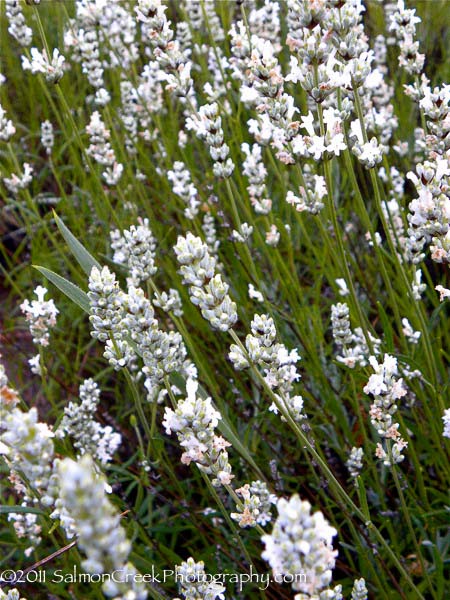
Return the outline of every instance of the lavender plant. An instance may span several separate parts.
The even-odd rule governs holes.
[[[449,2],[409,0],[70,0],[62,3],[33,0],[5,0],[0,7],[2,58],[0,66],[0,465],[3,478],[0,490],[0,598],[200,599],[434,599],[447,598],[449,445],[450,86],[447,82]]]

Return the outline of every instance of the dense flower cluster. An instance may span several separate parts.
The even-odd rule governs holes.
[[[339,303],[331,306],[331,312],[332,334],[335,342],[339,347],[349,345],[352,341],[352,333],[350,328],[349,311],[347,304],[343,303]]]
[[[104,477],[97,474],[90,455],[86,455],[76,462],[68,458],[58,461],[57,468],[61,502],[73,520],[73,525],[78,535],[77,544],[87,557],[81,564],[87,573],[111,573],[115,570],[121,569],[123,573],[130,574],[128,578],[123,577],[121,583],[116,583],[112,579],[103,583],[103,589],[106,595],[117,600],[129,597],[139,600],[147,599],[147,591],[142,583],[132,577],[136,571],[132,564],[127,562],[131,547],[124,530],[120,523],[120,516],[114,507],[106,497]]]
[[[47,293],[47,289],[39,285],[35,290],[35,294],[38,300],[25,300],[20,306],[21,310],[24,314],[30,328],[30,332],[33,337],[33,342],[39,346],[48,346],[49,342],[49,329],[55,326],[56,322],[56,317],[59,312],[52,299],[48,300],[43,300]]]
[[[174,371],[187,372],[190,363],[185,364],[186,350],[181,335],[177,332],[172,331],[166,332],[160,329],[151,304],[141,289],[130,287],[126,299],[126,314],[123,319],[122,325],[136,345],[143,360],[144,365],[142,370],[146,378],[145,385],[151,396],[155,395],[163,379]]]
[[[105,343],[112,335],[118,342],[121,338],[122,334],[121,327],[124,299],[125,295],[121,290],[114,274],[106,266],[100,271],[95,265],[92,269],[89,280],[89,289],[88,296],[90,301],[91,311],[90,319],[93,329],[91,336]]]
[[[9,177],[3,177],[3,181],[8,190],[13,194],[16,195],[22,190],[24,190],[28,188],[33,179],[32,175],[33,171],[33,167],[29,163],[25,162],[22,167],[22,172],[19,174],[14,173]]]
[[[339,351],[335,358],[349,368],[355,368],[355,366],[365,366],[368,364],[369,348],[362,329],[359,327],[352,330],[350,325],[349,309],[347,303],[338,303],[331,306],[331,319],[333,339]],[[367,334],[373,347],[373,351],[378,355],[381,341],[368,332]]]
[[[51,59],[49,58],[45,49],[41,52],[36,48],[31,48],[31,60],[25,56],[22,57],[22,68],[25,70],[30,70],[33,74],[42,72],[50,83],[57,83],[62,77],[64,73],[63,66],[65,62],[65,58],[60,53],[58,49],[54,49]]]
[[[8,30],[12,37],[14,37],[20,45],[26,47],[31,45],[33,32],[26,24],[26,21],[22,9],[20,0],[5,0],[5,4],[6,8],[5,13],[9,23]]]
[[[222,593],[226,590],[224,586],[213,581],[209,581],[205,570],[203,561],[197,562],[190,556],[186,561],[176,566],[175,572],[175,576],[180,592],[186,600],[194,599],[199,600],[224,600],[226,596]]]
[[[153,305],[160,308],[165,312],[172,313],[175,317],[179,317],[183,316],[182,302],[178,290],[171,288],[168,293],[164,291],[154,297],[153,301]]]
[[[109,93],[105,87],[105,69],[114,68],[121,64],[127,69],[138,57],[138,50],[136,42],[136,23],[129,11],[124,8],[119,2],[110,2],[106,3],[101,0],[93,0],[88,2],[79,0],[75,4],[76,11],[75,18],[68,21],[64,37],[64,45],[74,61],[81,63],[82,70],[95,92],[94,100],[97,105],[103,106],[109,103],[111,98]]]
[[[397,410],[397,401],[408,394],[402,378],[398,378],[398,372],[397,359],[389,355],[385,355],[382,363],[378,363],[375,357],[371,356],[369,361],[375,373],[371,375],[367,384],[364,388],[364,392],[374,397],[370,410],[371,421],[377,432],[384,440],[392,440],[392,446],[386,442],[387,451],[381,444],[377,445],[377,457],[383,460],[384,464],[388,466],[400,462],[405,459],[401,452],[408,444],[401,436],[399,430],[399,424],[394,422],[393,416]]]
[[[364,454],[363,448],[352,447],[349,457],[346,463],[347,468],[352,478],[355,478],[360,475],[363,467],[362,459]]]
[[[191,220],[195,218],[199,211],[199,206],[200,204],[198,190],[192,182],[190,173],[182,161],[175,161],[173,165],[173,169],[167,172],[167,178],[172,184],[173,193],[180,197],[185,204],[184,213],[187,218]]]
[[[95,111],[91,116],[90,122],[86,129],[90,139],[90,144],[87,150],[87,154],[93,158],[95,162],[107,168],[102,174],[105,180],[108,185],[116,185],[119,181],[123,172],[123,165],[117,162],[115,153],[109,142],[110,132],[105,126],[98,111]]]
[[[79,394],[81,402],[77,403],[70,402],[64,409],[64,415],[57,432],[58,437],[63,432],[72,437],[74,446],[80,455],[89,454],[104,464],[110,461],[121,442],[121,436],[108,425],[104,427],[94,419],[100,397],[100,391],[96,383],[91,379],[87,379],[80,387]]]
[[[8,513],[8,520],[13,522],[16,535],[27,540],[28,546],[24,552],[28,557],[41,541],[41,527],[38,522],[38,516],[32,512],[27,512],[25,508],[34,506],[39,500],[44,506],[51,506],[55,500],[52,487],[52,479],[54,452],[53,439],[54,435],[48,425],[39,421],[37,411],[35,407],[25,412],[17,406],[20,400],[19,395],[9,386],[4,367],[0,363],[0,441],[0,454],[4,459],[10,471],[9,479],[13,486],[17,495],[20,499],[20,505],[26,512]]]
[[[311,173],[311,168],[307,165],[305,165],[304,172],[305,186],[301,185],[295,195],[291,190],[287,192],[286,198],[286,202],[295,208],[299,212],[305,211],[314,214],[318,214],[324,206],[323,200],[327,194],[327,190],[324,177],[316,174]]]
[[[54,132],[52,123],[48,120],[41,122],[41,142],[46,151],[47,155],[51,154],[54,143]]]
[[[138,0],[138,5],[135,10],[138,19],[142,24],[142,32],[153,48],[153,54],[158,66],[158,79],[166,82],[166,89],[180,98],[190,97],[190,93],[192,85],[191,70],[191,63],[188,59],[188,51],[181,49],[178,39],[173,39],[174,35],[171,25],[165,14],[167,7],[162,4],[160,0]]]
[[[236,494],[241,497],[243,501],[241,507],[239,504],[237,507],[238,512],[230,515],[233,520],[238,521],[240,527],[254,526],[257,524],[264,526],[272,520],[272,505],[277,503],[277,497],[268,490],[266,482],[259,481],[254,481],[250,484],[246,484],[240,488],[235,490]]]
[[[233,477],[226,449],[231,444],[223,438],[215,434],[215,430],[221,417],[220,413],[212,406],[211,398],[203,399],[197,394],[198,384],[195,380],[188,379],[186,386],[187,398],[179,401],[175,410],[166,407],[163,424],[167,435],[175,432],[184,451],[181,460],[185,464],[190,464],[193,460],[202,471],[213,476],[212,484],[217,486],[230,484]]]
[[[156,241],[150,228],[148,219],[143,219],[138,226],[132,225],[127,231],[126,229],[121,233],[117,230],[111,230],[110,235],[112,241],[111,246],[114,251],[113,261],[119,264],[123,264],[127,266],[129,274],[128,285],[137,286],[146,281],[156,273],[155,256]]]
[[[251,146],[246,143],[242,143],[241,148],[246,157],[243,163],[243,174],[247,176],[250,184],[247,188],[252,206],[257,214],[267,214],[271,211],[272,205],[272,200],[266,196],[268,195],[265,181],[267,176],[267,171],[262,160],[262,147],[256,143]]]
[[[277,414],[280,406],[289,413],[292,418],[297,421],[304,418],[303,409],[303,398],[299,395],[291,395],[293,385],[300,377],[295,364],[300,360],[297,350],[288,351],[284,344],[276,342],[277,332],[272,318],[265,314],[261,315],[256,314],[251,323],[251,333],[246,336],[245,345],[249,359],[255,364],[263,368],[265,374],[264,379],[269,388],[275,391],[278,403],[273,402],[270,409]],[[237,370],[248,368],[250,364],[242,349],[233,343],[230,348],[229,358]]]
[[[305,574],[304,580],[293,580],[292,588],[311,597],[319,593],[330,584],[337,554],[332,548],[332,539],[337,535],[337,531],[329,525],[321,512],[311,513],[311,505],[306,501],[301,501],[298,495],[294,495],[288,500],[281,498],[277,502],[278,515],[271,534],[261,537],[265,547],[262,557],[270,564],[274,575],[286,575]]]
[[[413,75],[421,73],[424,65],[425,55],[418,53],[419,43],[414,40],[416,29],[416,24],[420,23],[421,19],[417,17],[414,10],[406,9],[404,0],[398,0],[397,9],[391,17],[390,22],[389,30],[393,32],[399,43],[400,50],[399,61],[399,65],[404,68],[406,72]]]
[[[130,364],[134,355],[133,351],[126,339],[127,333],[123,322],[125,311],[126,294],[120,288],[115,276],[107,267],[103,267],[101,271],[94,265],[89,278],[89,289],[88,296],[90,303],[90,319],[92,326],[91,336],[106,344],[105,356],[116,369],[120,369]]]
[[[217,103],[201,105],[198,113],[187,119],[186,124],[187,129],[195,131],[196,135],[200,138],[204,139],[209,148],[210,155],[214,162],[213,171],[216,176],[225,178],[230,176],[234,169],[234,164],[232,160],[229,156],[229,147],[224,141],[224,133],[222,127],[222,120],[219,111],[219,107]]]
[[[207,246],[200,238],[188,233],[186,237],[179,236],[174,250],[178,261],[181,265],[180,272],[183,277],[183,282],[189,286],[190,298],[193,304],[199,307],[204,318],[208,320],[215,329],[226,331],[236,323],[237,319],[236,305],[231,299],[228,293],[229,286],[222,279],[221,275],[215,273],[217,262],[215,258],[211,255]]]
[[[89,280],[90,320],[93,328],[91,335],[106,345],[104,356],[117,370],[127,367],[131,367],[136,357],[136,351],[143,361],[142,373],[145,377],[145,386],[148,390],[150,399],[155,397],[164,378],[173,371],[189,372],[191,363],[185,362],[186,351],[181,335],[175,331],[166,332],[160,329],[151,302],[140,288],[130,285],[126,294],[121,290],[114,274],[105,266],[101,271],[94,265]],[[154,270],[152,252],[148,250],[148,245],[144,243],[144,260],[139,267],[137,262],[135,275],[148,276],[148,272]],[[125,242],[135,255],[139,255],[139,232],[134,228]],[[173,300],[170,308],[176,310],[178,300],[172,296]],[[157,303],[164,304],[164,297],[157,295]],[[126,250],[132,265],[133,255]],[[145,238],[147,230],[145,223],[143,227]],[[119,245],[115,252],[120,253]]]
[[[36,408],[32,407],[29,411],[24,412],[18,408],[14,408],[8,411],[2,422],[2,428],[4,432],[2,436],[2,441],[6,446],[6,458],[14,471],[25,475],[27,481],[41,493],[45,495],[51,475],[54,452],[53,438],[54,434],[48,425],[39,421]],[[51,503],[50,499],[46,497],[45,502]]]
[[[368,592],[365,581],[362,577],[361,579],[355,580],[351,595],[351,600],[367,600],[368,596]]]
[[[12,121],[6,117],[6,112],[0,104],[0,140],[7,142],[14,134],[16,130],[14,126]]]
[[[444,429],[443,436],[447,438],[450,438],[450,409],[446,409],[442,418],[444,426]]]

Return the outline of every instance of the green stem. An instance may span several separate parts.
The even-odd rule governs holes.
[[[354,286],[347,259],[337,215],[334,198],[330,160],[324,160],[324,169],[325,173],[331,218],[334,232],[336,237],[341,263],[344,273],[347,286],[349,290],[353,306],[357,313],[358,317],[368,347],[372,355],[374,351],[371,338],[369,334],[369,323],[367,318],[364,314],[359,303]],[[318,111],[321,131],[321,135],[325,135],[322,106],[318,103]]]
[[[131,376],[129,370],[125,367],[124,371],[127,382],[131,390],[134,402],[142,425],[149,441],[150,442],[152,438],[151,431],[146,417],[144,412],[141,399],[135,383]]]
[[[203,478],[211,494],[214,498],[220,509],[225,519],[240,547],[242,552],[246,559],[248,563],[251,567],[255,568],[255,567],[248,551],[241,537],[236,525],[229,515],[227,510],[217,492],[209,479],[208,475],[201,471],[200,471]]]
[[[391,444],[388,442],[388,454],[391,465],[391,470],[396,488],[398,493],[403,514],[407,524],[416,552],[417,557],[421,567],[421,571],[424,575],[428,585],[431,595],[437,600],[437,596],[433,588],[433,585],[430,579],[427,568],[424,562],[420,547],[419,546],[411,519],[408,507],[406,503],[402,488],[399,480],[396,466],[393,460]]]
[[[376,207],[384,229],[393,260],[396,266],[396,270],[400,275],[409,297],[412,301],[413,296],[412,294],[411,285],[405,272],[403,263],[399,259],[384,212],[382,208],[382,202],[377,177],[373,169],[370,169],[370,176],[374,192]],[[413,301],[414,308],[421,325],[428,365],[432,379],[433,384],[436,388],[437,380],[437,368],[431,346],[427,324],[417,302]],[[353,83],[353,93],[355,101],[355,106],[357,115],[360,122],[364,142],[367,143],[368,139],[367,132],[365,127],[361,103],[356,86]],[[441,410],[445,409],[441,400]]]
[[[353,514],[357,516],[373,534],[377,540],[383,547],[399,571],[408,583],[418,598],[425,600],[425,599],[413,582],[411,578],[384,537],[371,520],[368,521],[364,513],[353,501],[338,481],[326,463],[297,424],[289,411],[288,405],[283,395],[277,396],[269,387],[256,366],[251,360],[245,348],[234,331],[230,329],[230,334],[236,344],[247,359],[254,373],[280,412],[286,420],[302,445],[313,457],[326,477],[337,498],[347,506]],[[282,400],[280,403],[280,396]]]

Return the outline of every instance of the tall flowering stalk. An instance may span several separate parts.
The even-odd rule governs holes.
[[[417,12],[404,0],[372,4],[360,0],[138,1],[75,0],[70,16],[62,5],[34,0],[4,0],[5,26],[12,43],[4,45],[0,78],[0,271],[3,276],[1,341],[8,361],[0,370],[0,468],[10,475],[2,488],[2,540],[24,552],[28,565],[15,553],[7,567],[26,569],[51,554],[57,569],[80,558],[70,546],[60,555],[64,534],[87,568],[106,581],[101,591],[79,582],[36,583],[37,594],[161,599],[167,595],[206,599],[281,595],[279,576],[289,581],[296,600],[361,600],[398,595],[437,600],[445,593],[443,529],[446,525],[440,489],[449,484],[445,451],[450,435],[447,358],[450,245],[449,86],[444,82],[445,24],[436,2]],[[34,289],[28,264],[45,261],[39,271],[77,304],[69,308],[60,295],[57,309],[41,287]],[[216,578],[217,573],[257,572],[261,553],[278,581],[261,582]],[[21,349],[28,339],[21,310],[40,353],[27,362],[39,379],[28,380]],[[80,309],[89,313],[92,335],[100,347],[90,340]],[[191,320],[186,294],[204,317]],[[173,580],[157,581],[162,570],[171,568]],[[17,377],[19,394],[8,382],[7,370]],[[152,564],[152,582],[147,589],[142,580]],[[56,203],[66,227],[48,209]],[[165,432],[178,442],[179,450],[160,436]],[[425,58],[423,34],[434,51]],[[89,279],[83,283],[77,260]],[[30,298],[17,308],[16,297]],[[107,579],[113,569],[121,581]]]
[[[132,576],[138,573],[128,559],[131,545],[120,522],[120,515],[107,498],[105,490],[106,481],[103,476],[97,474],[90,456],[86,455],[77,462],[67,458],[58,462],[59,500],[73,521],[73,527],[77,534],[77,544],[86,555],[86,559],[82,563],[82,567],[89,573],[121,573],[122,577],[110,579],[103,584],[103,589],[106,596],[118,600],[131,595],[137,600],[145,600],[148,594],[144,584]]]
[[[197,113],[187,119],[186,126],[188,130],[193,130],[199,138],[204,139],[209,149],[210,155],[214,163],[213,170],[215,177],[224,178],[230,177],[235,167],[232,160],[229,156],[229,147],[224,140],[224,133],[222,127],[222,119],[219,113],[219,105],[216,103],[202,105]]]
[[[392,445],[384,447],[378,442],[376,453],[377,457],[387,466],[404,461],[403,449],[409,444],[401,437],[399,430],[399,424],[394,421],[393,417],[397,409],[397,401],[406,396],[407,392],[402,378],[398,378],[397,358],[385,354],[383,363],[378,363],[375,357],[370,357],[369,361],[375,373],[371,375],[367,384],[364,388],[364,392],[373,396],[374,400],[370,409],[371,421],[377,432],[384,440],[392,440]]]
[[[5,461],[10,473],[9,478],[17,495],[20,499],[20,506],[25,512],[9,512],[8,520],[13,522],[16,535],[20,538],[25,538],[29,545],[24,551],[25,556],[29,556],[41,542],[41,528],[37,515],[27,511],[28,506],[33,508],[40,503],[47,508],[54,504],[53,463],[55,453],[53,439],[55,434],[47,424],[40,421],[35,406],[28,411],[24,411],[19,408],[20,397],[18,393],[10,387],[3,364],[0,364],[0,454]]]
[[[116,160],[115,153],[109,142],[110,132],[105,126],[98,111],[96,111],[92,114],[90,122],[86,129],[90,139],[90,144],[87,150],[87,154],[93,158],[95,162],[107,168],[102,175],[108,185],[117,185],[123,173],[123,165]]]
[[[153,48],[153,53],[159,67],[158,78],[166,82],[166,89],[175,95],[183,99],[189,97],[192,85],[191,70],[191,63],[187,58],[187,52],[181,49],[178,40],[174,38],[174,34],[171,28],[171,23],[165,15],[167,8],[160,0],[138,0],[138,5],[135,9],[138,21],[142,23],[143,31]]]

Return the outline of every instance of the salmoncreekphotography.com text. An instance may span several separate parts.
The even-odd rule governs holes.
[[[53,583],[73,583],[78,582],[88,584],[111,582],[118,583],[164,583],[169,581],[186,586],[201,582],[212,589],[215,584],[218,588],[222,585],[232,584],[241,593],[245,585],[252,585],[260,590],[266,590],[271,583],[286,583],[301,582],[306,583],[306,573],[287,574],[255,573],[251,565],[249,573],[206,573],[198,574],[194,572],[185,574],[173,569],[164,569],[161,573],[152,566],[151,571],[147,573],[130,573],[121,568],[109,573],[93,573],[79,572],[75,564],[70,572],[59,569],[49,572],[41,569],[25,571],[4,570],[0,575],[0,582],[5,582],[9,584],[36,583],[45,583],[49,581]]]

